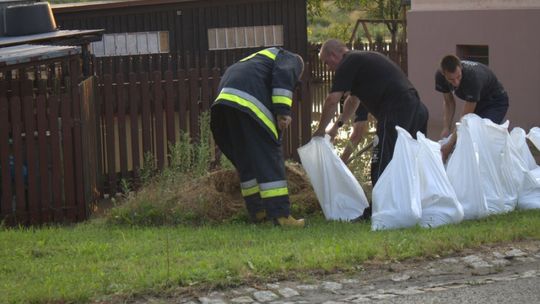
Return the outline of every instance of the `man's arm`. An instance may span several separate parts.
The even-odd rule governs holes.
[[[342,124],[348,121],[354,114],[357,110],[358,106],[360,105],[360,101],[356,96],[350,95],[344,101],[343,111],[342,113],[336,122],[333,126],[329,131],[328,133],[333,139],[337,134],[337,132],[340,126],[340,125],[339,121]]]
[[[448,136],[452,132],[453,128],[452,124],[455,112],[455,110],[456,104],[455,99],[452,93],[443,93],[444,102],[443,105],[444,105],[443,110],[444,110],[443,115],[443,128],[441,134],[441,138],[444,138]]]
[[[367,130],[368,125],[367,120],[363,121],[358,121],[353,124],[353,131],[346,146],[342,155],[341,156],[342,161],[346,164],[350,161],[350,158],[353,152],[356,148],[363,137]]]
[[[453,150],[457,141],[457,134],[456,130],[454,130],[448,142],[445,144],[441,146],[441,150],[443,162],[447,162],[446,161],[449,155]],[[472,113],[474,113],[477,103],[475,102],[465,102],[465,104],[460,119],[467,114]]]
[[[465,116],[465,115],[470,113],[474,113],[477,103],[478,102],[465,102],[465,104],[462,113],[461,117]]]
[[[344,92],[334,92],[329,94],[326,98],[324,103],[320,121],[317,130],[313,134],[313,136],[319,136],[321,137],[325,135],[325,131],[326,127],[330,122],[334,116],[336,112],[338,104]]]

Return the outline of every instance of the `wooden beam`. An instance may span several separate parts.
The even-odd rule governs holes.
[[[360,21],[358,20],[357,20],[351,36],[349,42],[349,46],[353,47],[352,46],[352,44],[356,35]]]
[[[365,21],[361,21],[363,28],[370,44],[372,44],[373,43],[372,38],[368,29]]]

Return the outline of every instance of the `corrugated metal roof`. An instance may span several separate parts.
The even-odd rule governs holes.
[[[32,43],[42,41],[67,38],[88,35],[102,34],[103,30],[101,29],[94,30],[62,30],[51,32],[36,34],[32,35],[18,36],[0,36],[0,47],[10,46],[15,45],[27,43]]]
[[[77,11],[96,10],[116,8],[139,6],[150,6],[159,5],[180,3],[189,2],[216,2],[213,0],[112,0],[110,1],[82,2],[76,3],[63,4],[59,4],[51,5],[51,7],[55,13],[73,12]],[[260,2],[267,1],[269,0],[251,0],[250,2]],[[227,2],[230,0],[219,0],[222,2]]]
[[[34,61],[46,60],[79,54],[81,53],[80,47],[72,46],[62,46],[40,45],[33,45],[25,44],[15,46],[0,48],[0,67],[11,66],[13,65],[26,63]]]
[[[139,6],[152,5],[171,4],[185,2],[198,2],[209,1],[207,0],[112,0],[110,1],[99,1],[85,2],[71,3],[57,4],[51,5],[52,10],[59,13],[75,11],[94,10],[115,8],[128,7]]]

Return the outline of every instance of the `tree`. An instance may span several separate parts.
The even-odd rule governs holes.
[[[402,9],[401,0],[327,0],[334,3],[335,6],[345,10],[361,9],[366,11],[368,17],[376,19],[387,19],[396,20],[400,19],[401,9]],[[308,16],[311,18],[324,14],[323,4],[324,0],[307,0]],[[399,33],[399,24],[396,22],[388,22],[386,24],[391,36],[392,45],[396,46],[398,31]]]
[[[379,19],[385,19],[396,20],[400,19],[401,10],[402,8],[401,4],[401,0],[361,0],[368,13],[368,16]],[[397,36],[399,29],[399,23],[395,22],[387,22],[386,25],[391,35],[392,46],[395,46],[397,41]]]

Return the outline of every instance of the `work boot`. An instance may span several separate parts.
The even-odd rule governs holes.
[[[274,219],[274,224],[277,226],[285,227],[302,228],[306,225],[304,219],[296,219],[290,215],[287,217],[281,217]]]

